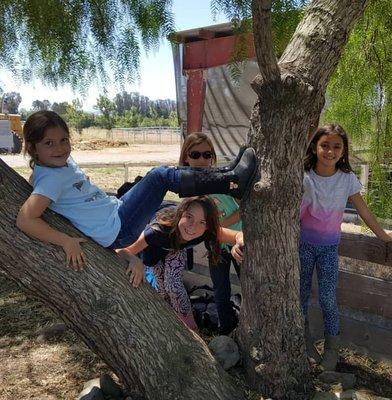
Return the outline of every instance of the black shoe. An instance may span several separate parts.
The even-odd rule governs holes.
[[[224,166],[216,168],[220,171],[223,172],[227,172],[233,170],[236,166],[241,158],[244,152],[247,148],[247,147],[244,143],[239,149],[237,156],[228,164]]]
[[[257,165],[255,152],[253,148],[246,148],[243,152],[236,166],[230,171],[221,171],[218,169],[189,168],[181,169],[181,176],[179,196],[186,197],[209,194],[227,194],[239,199],[241,199],[249,187],[253,180],[256,170]]]

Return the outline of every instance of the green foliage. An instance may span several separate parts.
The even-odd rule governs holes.
[[[0,97],[1,103],[1,111],[5,113],[14,114],[18,114],[18,112],[19,106],[22,100],[20,93],[14,92],[10,92],[8,93],[4,93],[2,97],[1,99]]]
[[[98,110],[102,114],[97,117],[98,124],[104,128],[109,130],[113,128],[115,123],[115,119],[116,109],[115,103],[106,97],[101,95],[100,95],[94,108]]]
[[[37,99],[32,102],[32,109],[33,111],[50,110],[51,106],[51,104],[48,99],[42,100],[43,101]]]
[[[290,1],[280,0],[273,2],[272,22],[273,42],[276,55],[280,57],[286,47],[303,15],[303,10],[305,5],[309,1]]]
[[[213,15],[217,16],[220,12],[227,16],[233,24],[233,31],[237,37],[236,45],[232,57],[232,61],[229,66],[231,76],[234,82],[238,82],[243,70],[243,63],[247,57],[246,40],[247,34],[252,32],[252,0],[211,0],[211,10]],[[309,1],[307,0],[276,0],[272,2],[272,27],[273,43],[277,57],[279,58],[293,34],[301,18],[304,7]]]
[[[93,114],[87,113],[82,110],[82,106],[81,101],[77,99],[72,101],[72,103],[66,107],[66,111],[64,117],[67,123],[72,127],[76,129],[79,134],[83,133],[81,129],[94,125],[94,118]]]
[[[150,100],[147,96],[143,96],[135,92],[129,93],[124,92],[116,94],[113,100],[101,95],[97,100],[97,104],[93,107],[100,113],[98,115],[83,111],[81,101],[77,99],[73,100],[71,104],[64,102],[51,104],[48,100],[35,100],[32,104],[32,110],[21,110],[22,114],[22,119],[26,120],[27,116],[36,111],[41,110],[52,110],[63,116],[69,125],[77,130],[81,134],[83,128],[87,128],[91,126],[97,126],[106,129],[111,129],[115,127],[121,128],[165,126],[178,127],[178,119],[176,111],[176,102],[169,99]]]
[[[391,58],[392,50],[392,11],[389,0],[371,0],[363,19],[352,32],[344,54],[336,72],[330,82],[327,93],[329,105],[323,117],[323,121],[337,121],[345,127],[355,147],[369,150],[366,154],[367,159],[370,163],[371,173],[368,197],[369,205],[376,214],[381,217],[391,217],[392,213],[391,178],[387,171],[391,167],[392,153],[392,66]]]
[[[49,84],[56,86],[69,82],[73,88],[83,88],[96,78],[100,79],[101,84],[107,83],[108,77],[107,72],[110,68],[118,84],[136,79],[139,65],[140,46],[144,45],[147,50],[154,47],[173,30],[173,17],[171,13],[171,0],[2,0],[0,4],[0,66],[9,69],[18,77],[28,82],[34,75]]]
[[[62,116],[65,115],[68,105],[68,103],[66,102],[59,102],[61,103],[54,102],[51,106],[52,111],[53,111],[57,113]]]
[[[135,108],[137,112],[144,116],[152,117],[155,112],[159,117],[169,117],[170,113],[176,109],[176,101],[169,99],[165,99],[151,100],[146,96],[141,95],[137,92],[129,92],[123,91],[122,93],[118,93],[113,100],[116,107],[116,111],[118,115],[123,116],[126,111]]]

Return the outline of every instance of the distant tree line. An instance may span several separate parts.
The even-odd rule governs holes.
[[[70,102],[54,102],[52,103],[48,100],[34,100],[30,110],[22,109],[18,110],[22,99],[20,93],[12,92],[2,94],[2,109],[8,113],[21,114],[22,119],[26,119],[32,112],[43,110],[53,110],[62,116],[72,128],[75,128],[80,134],[83,128],[94,126],[109,129],[116,127],[178,126],[176,107],[176,101],[169,99],[165,99],[151,100],[147,97],[135,92],[129,93],[125,91],[116,94],[112,101],[108,97],[101,95],[98,97],[94,108],[97,112],[87,112],[83,110],[82,103],[78,98]]]

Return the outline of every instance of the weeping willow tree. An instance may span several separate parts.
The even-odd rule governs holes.
[[[392,10],[390,0],[372,0],[369,5],[361,21],[352,32],[344,54],[328,88],[329,105],[323,118],[324,121],[336,121],[342,124],[347,130],[355,148],[362,150],[360,154],[369,162],[371,171],[367,199],[370,206],[377,216],[381,218],[392,218],[392,178],[391,174],[392,152]]]
[[[127,81],[132,82],[138,75],[140,53],[142,45],[147,51],[158,46],[160,40],[165,38],[173,29],[173,19],[170,0],[75,0],[71,1],[51,0],[28,0],[24,1],[2,0],[0,4],[0,66],[12,71],[14,76],[24,81],[28,81],[33,77],[39,78],[48,85],[56,86],[70,83],[73,89],[81,89],[98,80],[103,88],[111,75],[117,84],[122,85]]]

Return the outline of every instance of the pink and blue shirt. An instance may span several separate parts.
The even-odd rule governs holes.
[[[357,177],[352,172],[348,173],[338,170],[334,175],[327,177],[317,175],[314,170],[305,171],[304,178],[304,193],[301,205],[300,214],[300,235],[301,241],[315,245],[335,245],[339,244],[341,236],[341,223],[348,198],[353,195],[361,191],[362,186]]]

